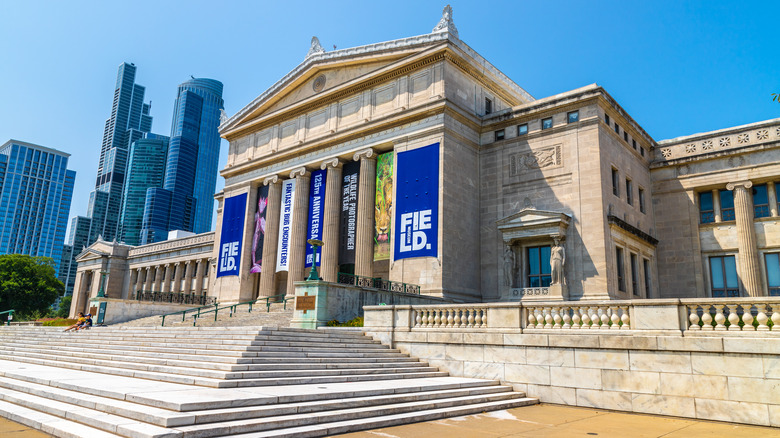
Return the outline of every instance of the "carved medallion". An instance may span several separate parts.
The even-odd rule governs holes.
[[[319,92],[323,90],[325,85],[326,79],[324,74],[320,74],[317,78],[316,77],[312,84],[312,87],[315,92]]]

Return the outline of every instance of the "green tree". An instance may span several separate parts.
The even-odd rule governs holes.
[[[17,254],[0,255],[0,311],[13,309],[22,316],[34,313],[46,313],[49,308],[64,290],[64,285],[56,278],[53,259],[44,257],[35,257]]]
[[[772,93],[773,99],[771,100],[778,102],[780,102],[780,93]]]
[[[60,304],[60,309],[56,312],[55,317],[64,318],[68,317],[72,301],[72,296],[66,296],[61,299]]]

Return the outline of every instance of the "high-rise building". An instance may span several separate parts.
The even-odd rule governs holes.
[[[53,258],[56,270],[59,271],[76,172],[67,169],[69,154],[56,150],[31,143],[14,140],[9,140],[0,147],[0,254],[23,254]]]
[[[169,137],[153,134],[147,134],[145,138],[137,140],[132,144],[129,157],[125,187],[121,211],[121,228],[119,240],[130,245],[139,245],[143,218],[144,206],[147,190],[151,188],[162,188],[164,179],[166,159],[168,151]]]
[[[223,86],[221,82],[212,79],[194,78],[179,85],[174,112],[170,141],[165,168],[163,188],[149,188],[146,195],[142,229],[140,235],[142,244],[166,240],[168,231],[183,230],[198,233],[210,230],[213,210],[213,198],[216,182],[220,143],[220,137],[218,131],[220,111],[224,106],[222,95]]]
[[[127,174],[127,162],[131,145],[151,130],[152,118],[149,113],[151,105],[143,103],[145,87],[135,84],[136,68],[134,64],[123,63],[119,67],[113,101],[111,116],[106,120],[95,189],[90,195],[88,214],[91,224],[89,236],[90,244],[99,236],[108,241],[118,238],[122,200]]]

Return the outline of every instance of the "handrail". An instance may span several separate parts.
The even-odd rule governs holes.
[[[7,312],[8,316],[8,317],[6,321],[6,325],[10,327],[10,323],[13,318],[13,313],[14,315],[15,310],[11,309],[6,311],[0,312],[0,315],[6,314]]]
[[[383,279],[379,277],[369,277],[346,273],[339,272],[337,276],[337,283],[357,286],[362,287],[368,287],[380,290],[420,295],[421,289],[419,285],[392,281]]]
[[[164,319],[162,321],[164,327],[165,316],[175,315],[181,313],[182,315],[182,322],[184,322],[186,318],[186,313],[191,313],[197,311],[197,313],[193,315],[193,326],[201,316],[209,313],[214,312],[214,321],[217,321],[219,311],[229,309],[231,317],[236,311],[239,306],[246,305],[250,306],[248,312],[251,313],[253,306],[260,302],[265,301],[267,312],[270,312],[270,308],[273,303],[271,300],[275,302],[282,302],[286,311],[286,302],[295,298],[285,298],[283,294],[275,296],[259,298],[255,300],[231,304],[220,307],[218,303],[215,304],[192,309],[188,309],[184,311],[175,312],[160,316]],[[207,308],[209,310],[201,310]]]
[[[175,315],[182,314],[182,322],[184,322],[187,313],[198,311],[199,315],[201,309],[209,307],[218,306],[218,303],[214,303],[216,304],[203,306],[195,308],[188,309],[181,311],[173,312],[161,315],[159,315],[162,319],[162,325],[164,327],[165,317]]]

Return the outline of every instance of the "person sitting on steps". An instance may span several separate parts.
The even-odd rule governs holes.
[[[86,314],[84,323],[76,328],[77,332],[79,330],[88,329],[92,327],[93,323],[91,314]]]
[[[76,324],[72,325],[63,331],[66,332],[73,330],[77,330],[82,324],[86,323],[87,319],[84,315],[83,312],[78,312],[78,316]]]

